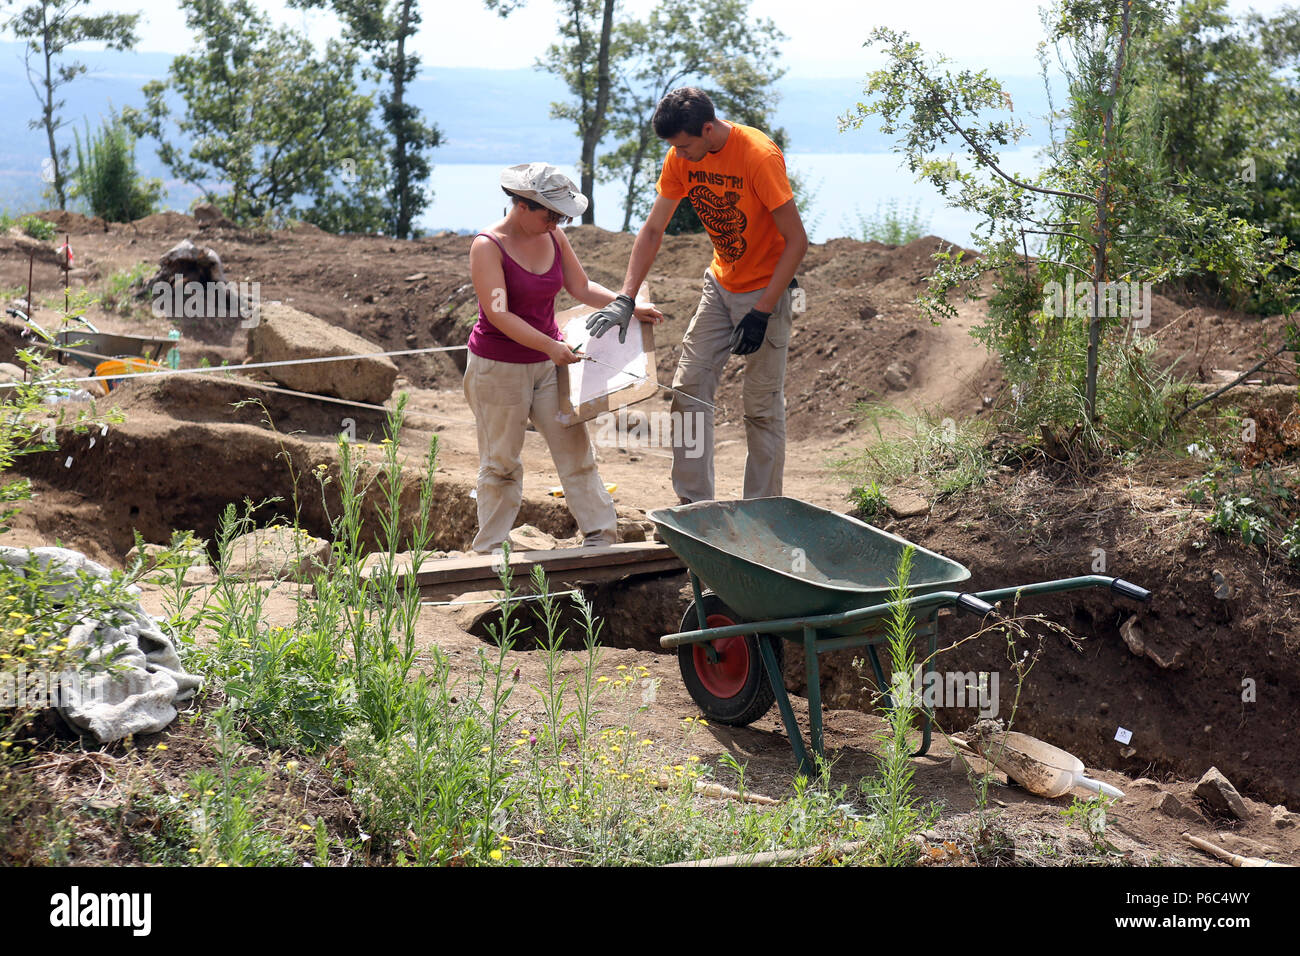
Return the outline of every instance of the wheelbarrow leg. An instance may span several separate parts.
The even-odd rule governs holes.
[[[817,638],[815,629],[805,627],[803,634],[804,642],[811,741],[814,753],[820,758],[824,758],[822,716],[818,654],[816,644]]]
[[[927,655],[923,666],[922,687],[931,686],[925,677],[934,672],[934,663],[937,652],[938,635],[937,612],[930,614],[922,628],[922,632],[928,637],[927,646]],[[933,709],[923,702],[922,706],[923,720],[922,743],[920,749],[911,756],[923,756],[927,754],[931,743],[932,733]]]
[[[784,685],[784,678],[778,667],[772,642],[783,639],[772,635],[758,635],[758,642],[766,674],[773,691],[800,773],[811,776],[812,768],[803,741],[801,732],[796,721],[788,695]]]
[[[883,695],[886,709],[892,709],[893,705],[892,695],[886,689],[886,683],[875,643],[869,643],[867,647],[868,656],[876,679],[878,689]]]
[[[922,687],[929,686],[926,677],[934,671],[934,662],[937,651],[937,613],[928,617],[925,623],[921,627],[920,634],[928,637],[926,658],[922,668]],[[883,696],[883,704],[889,711],[894,707],[893,695],[885,690],[887,685],[875,642],[867,645],[868,656],[879,688]],[[922,741],[920,749],[911,756],[925,756],[931,744],[932,734],[933,710],[928,705],[922,704]]]
[[[689,575],[692,588],[699,630],[708,630],[707,615],[705,609],[700,581],[694,572],[690,570]],[[719,660],[718,653],[712,641],[703,644],[704,651],[710,663],[717,664]]]

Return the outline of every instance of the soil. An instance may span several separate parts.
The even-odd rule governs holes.
[[[1038,653],[1016,699],[1015,728],[1074,752],[1098,778],[1127,792],[1109,836],[1129,861],[1217,865],[1181,840],[1184,829],[1242,853],[1300,864],[1300,829],[1272,824],[1271,804],[1300,808],[1300,756],[1291,744],[1300,728],[1300,577],[1256,550],[1213,534],[1182,489],[1201,472],[1185,459],[1116,469],[1084,479],[1038,467],[1004,466],[988,486],[931,502],[922,515],[872,522],[968,567],[973,590],[1094,573],[1098,548],[1105,551],[1106,570],[1156,592],[1148,607],[1094,589],[1024,601],[1024,608],[1071,630],[1077,643],[1036,624],[1015,648]],[[269,390],[254,370],[128,382],[100,402],[125,416],[104,434],[57,429],[59,450],[20,458],[15,470],[32,481],[35,493],[0,544],[63,544],[119,568],[136,535],[162,544],[179,528],[210,538],[226,505],[281,497],[260,512],[264,520],[298,510],[306,530],[326,538],[338,502],[310,477],[315,467],[337,463],[337,434],[351,418],[359,442],[382,438],[380,414]],[[798,277],[808,308],[796,318],[786,385],[789,432],[785,493],[844,512],[846,485],[827,464],[862,447],[854,403],[871,400],[961,418],[982,414],[1004,390],[998,367],[968,333],[982,318],[982,299],[959,302],[957,318],[935,327],[912,303],[943,241],[931,236],[900,247],[838,239],[811,248]],[[122,226],[54,212],[78,257],[71,287],[101,290],[109,276],[156,260],[182,238],[216,249],[231,280],[260,282],[263,299],[278,299],[355,332],[385,351],[463,344],[476,311],[466,269],[470,237],[438,236],[407,242],[367,236],[337,237],[308,226],[270,233],[200,226],[189,217],[170,212]],[[476,432],[460,386],[464,352],[395,357],[409,402],[400,438],[405,464],[403,506],[408,521],[416,506],[423,450],[436,438],[435,547],[464,550],[475,532]],[[699,713],[679,678],[675,655],[658,651],[657,637],[676,628],[687,601],[680,576],[601,588],[592,596],[607,622],[604,668],[645,664],[661,682],[648,729],[661,741],[680,739],[682,718]],[[1166,364],[1207,383],[1223,379],[1215,369],[1245,369],[1283,323],[1156,296],[1150,331]],[[852,786],[876,769],[872,691],[848,651],[823,658],[824,718],[836,781]],[[648,282],[666,320],[657,330],[659,381],[670,381],[712,249],[705,237],[666,237]],[[708,762],[725,751],[748,763],[747,785],[778,798],[790,788],[792,762],[776,709],[748,728],[711,727],[689,739],[689,750]],[[1048,800],[999,785],[1001,827],[1016,835],[1022,861],[1048,863],[1087,856],[1089,844],[1060,816],[1070,799]],[[601,473],[629,515],[673,504],[666,448],[597,448]],[[929,755],[914,760],[921,797],[944,806],[935,839],[966,832],[977,809],[960,760],[940,735]],[[563,503],[545,493],[559,481],[541,437],[529,431],[524,450],[525,500],[519,519],[564,540],[577,530]],[[979,626],[973,618],[941,617],[942,669],[1001,672],[1003,702],[1016,695],[1004,637],[965,641]],[[744,453],[738,360],[725,371],[718,396],[717,497],[740,498]],[[568,233],[589,275],[608,286],[619,284],[633,238],[583,225]],[[242,329],[181,328],[182,366],[241,364],[246,355]],[[1200,775],[1213,764],[1248,798],[1249,821],[1212,819],[1190,793]],[[470,666],[482,639],[463,618],[428,609],[420,636]],[[129,315],[91,307],[86,316],[102,330],[164,336],[171,325],[139,301]],[[1257,415],[1279,465],[1296,459],[1294,387],[1290,404]],[[36,321],[51,327],[62,300],[62,273],[40,260],[35,267]],[[27,284],[27,260],[10,238],[0,236],[0,286],[11,296]],[[786,678],[805,735],[807,708],[799,655],[788,654]],[[28,344],[14,319],[0,324],[0,362]],[[959,731],[978,716],[972,708],[948,708],[937,715],[945,732]],[[267,603],[271,620],[291,617],[293,595],[281,589]],[[903,362],[913,373],[905,391],[890,389],[884,371]],[[536,654],[524,649],[514,655],[526,679],[540,675]],[[182,746],[165,757],[177,778],[188,771]],[[1179,818],[1156,807],[1172,793],[1187,812]],[[1258,377],[1294,386],[1280,362]],[[1227,581],[1229,598],[1216,597],[1215,570]],[[157,590],[145,591],[149,610],[161,611]],[[156,739],[185,738],[179,724]],[[372,538],[379,526],[372,507],[366,516]],[[1120,727],[1133,731],[1128,744],[1114,739]],[[1243,701],[1246,678],[1256,695]]]

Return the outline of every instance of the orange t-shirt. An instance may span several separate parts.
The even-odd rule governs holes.
[[[657,186],[659,194],[670,199],[688,198],[705,226],[716,250],[710,268],[721,286],[734,294],[766,288],[786,241],[777,228],[771,212],[793,198],[781,149],[758,129],[733,123],[724,146],[717,153],[709,153],[699,162],[689,162],[670,147]]]

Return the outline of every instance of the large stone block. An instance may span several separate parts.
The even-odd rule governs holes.
[[[254,362],[271,362],[331,356],[367,354],[383,351],[380,347],[348,331],[329,324],[310,314],[280,303],[262,303],[259,324],[249,330],[248,345],[250,360]],[[391,396],[397,373],[396,365],[387,356],[274,367],[266,370],[272,379],[287,388],[361,402],[381,404]]]

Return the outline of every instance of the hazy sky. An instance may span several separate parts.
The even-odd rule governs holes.
[[[789,37],[784,46],[785,64],[795,76],[859,76],[874,65],[861,46],[873,27],[881,24],[910,33],[928,51],[940,51],[967,67],[987,67],[1001,75],[1037,73],[1034,49],[1041,35],[1037,0],[913,0],[896,4],[873,0],[751,0],[755,15],[772,18]],[[426,66],[529,68],[555,37],[557,0],[531,0],[504,21],[475,0],[423,0],[423,24],[415,44]],[[173,0],[91,0],[88,11],[144,12],[141,50],[180,53],[190,48],[183,15]],[[318,43],[338,32],[332,15],[292,10],[279,0],[262,0],[257,4],[278,22],[305,29]],[[1252,8],[1267,12],[1289,5],[1284,0],[1232,0],[1229,6],[1236,14]],[[644,15],[656,0],[621,0],[620,9],[631,15]]]

